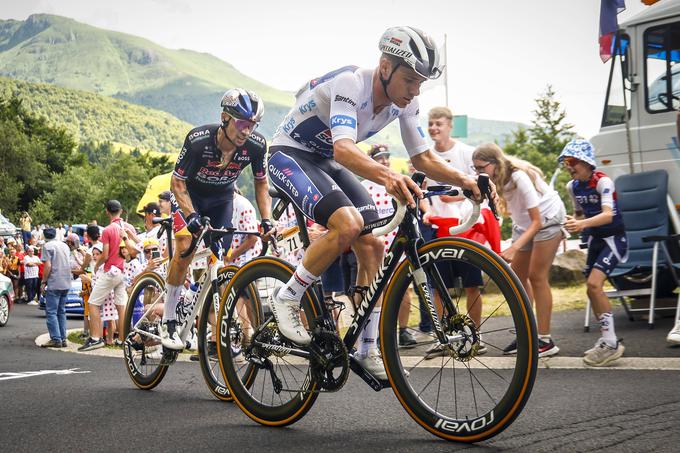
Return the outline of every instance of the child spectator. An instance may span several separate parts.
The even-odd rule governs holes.
[[[586,351],[583,359],[586,364],[593,366],[605,366],[621,357],[625,349],[615,333],[611,304],[602,287],[608,276],[618,263],[627,261],[628,248],[622,216],[616,207],[616,195],[613,181],[604,173],[597,170],[593,146],[588,140],[576,139],[569,142],[564,148],[558,159],[565,167],[572,178],[566,185],[574,207],[574,216],[567,216],[565,227],[569,233],[582,233],[587,237],[588,251],[585,272],[587,280],[587,294],[592,304],[593,310],[600,324],[601,335],[594,347]]]
[[[559,245],[563,238],[562,226],[565,218],[565,207],[557,192],[549,187],[543,179],[543,174],[537,167],[525,161],[504,154],[500,147],[494,144],[485,144],[478,147],[473,154],[474,169],[479,173],[487,173],[495,185],[501,204],[500,209],[511,217],[512,223],[512,245],[500,254],[509,263],[525,287],[530,300],[535,300],[539,340],[539,357],[556,355],[560,351],[552,339],[550,332],[552,308],[552,294],[549,282],[549,272]],[[504,349],[504,354],[517,354],[517,344],[515,340]]]

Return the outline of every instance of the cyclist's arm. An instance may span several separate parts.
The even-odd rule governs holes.
[[[195,211],[189,195],[185,180],[180,179],[173,174],[171,178],[171,189],[180,208],[186,217],[187,216]]]
[[[254,181],[256,202],[260,215],[262,219],[271,219],[271,198],[268,193],[269,189],[269,185],[266,177],[262,179],[255,179]]]
[[[478,191],[475,179],[456,169],[447,164],[445,161],[430,150],[425,150],[427,151],[411,156],[412,165],[418,170],[423,172],[431,179],[444,182],[465,189]]]
[[[416,193],[419,197],[423,194],[420,188],[409,177],[397,173],[378,163],[363,152],[357,147],[353,140],[345,137],[335,141],[333,145],[334,151],[334,159],[339,163],[355,174],[384,186],[388,193],[411,205],[415,205],[411,192]]]

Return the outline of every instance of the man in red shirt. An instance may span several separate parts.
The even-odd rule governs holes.
[[[90,321],[90,330],[91,336],[84,345],[80,347],[78,351],[87,351],[103,347],[105,343],[102,337],[101,306],[109,294],[113,291],[114,295],[114,300],[120,322],[124,319],[125,308],[127,300],[127,294],[124,281],[124,259],[119,252],[121,242],[128,243],[134,234],[134,228],[121,219],[122,205],[116,200],[108,200],[106,204],[106,212],[110,219],[110,224],[103,231],[101,238],[103,250],[95,265],[94,272],[97,276],[97,281],[93,288],[88,302]]]

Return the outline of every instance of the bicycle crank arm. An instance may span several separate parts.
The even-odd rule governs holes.
[[[274,391],[278,394],[280,394],[283,388],[282,382],[277,376],[272,363],[268,358],[263,358],[263,362],[264,368],[268,370],[271,378]]]
[[[382,389],[390,387],[389,381],[385,380],[378,379],[370,373],[358,363],[357,359],[353,355],[349,354],[349,363],[350,369],[362,378],[373,390],[377,392],[382,390]]]

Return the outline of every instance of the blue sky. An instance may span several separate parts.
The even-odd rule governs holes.
[[[377,42],[382,32],[392,25],[412,25],[427,31],[442,44],[445,33],[448,39],[449,103],[454,112],[480,118],[529,122],[535,99],[548,83],[552,84],[578,133],[590,138],[599,129],[608,69],[599,59],[597,43],[600,1],[594,0],[553,1],[549,0],[422,0],[418,2],[397,0],[283,1],[127,0],[106,1],[96,0],[0,0],[0,18],[26,19],[30,14],[42,12],[63,15],[96,26],[142,36],[169,48],[184,48],[211,53],[229,62],[247,75],[281,89],[294,90],[308,79],[344,65],[374,66],[378,58]],[[424,93],[421,102],[424,108],[444,102],[443,88],[433,88]],[[619,22],[645,8],[639,0],[628,0],[628,9],[619,16]]]

